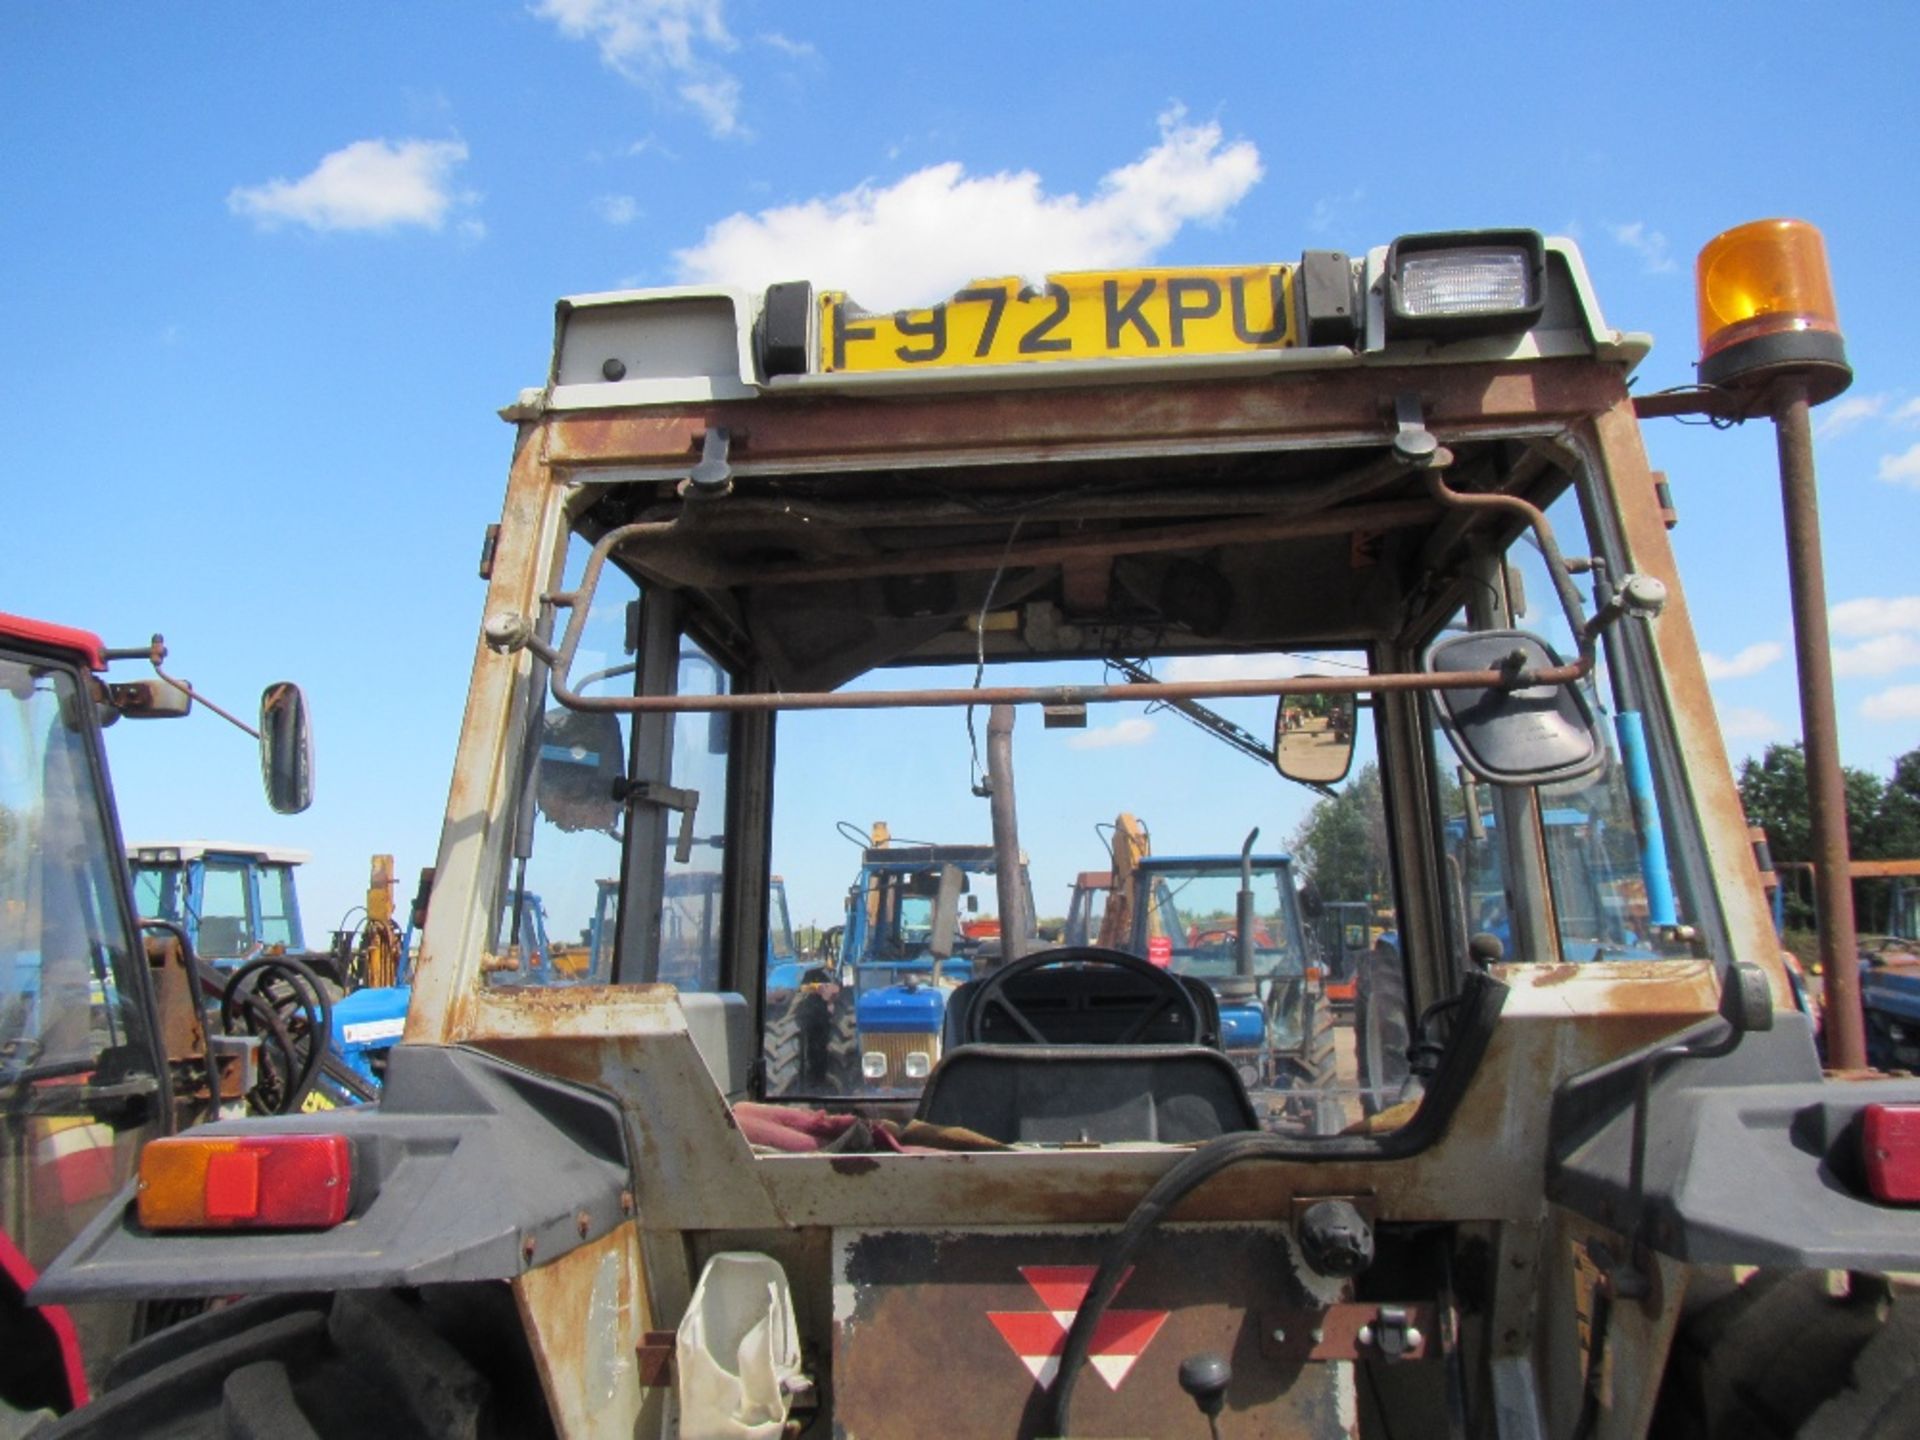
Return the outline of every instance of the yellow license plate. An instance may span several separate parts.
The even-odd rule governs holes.
[[[933,308],[880,314],[861,312],[838,291],[821,294],[821,370],[831,373],[898,371],[1077,360],[1130,359],[1246,353],[1296,345],[1292,316],[1293,266],[1276,265],[1238,268],[1155,269],[1054,275],[1040,291],[1017,277],[977,282]]]

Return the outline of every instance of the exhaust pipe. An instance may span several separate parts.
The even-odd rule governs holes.
[[[1012,734],[1016,712],[1012,704],[991,705],[987,728],[988,781],[1003,964],[1023,957],[1033,928],[1033,917],[1025,915],[1025,888],[1022,884],[1012,752]]]

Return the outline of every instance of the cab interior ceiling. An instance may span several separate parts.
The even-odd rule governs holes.
[[[670,532],[624,545],[612,558],[641,583],[679,591],[703,631],[764,663],[771,688],[825,692],[882,665],[972,662],[981,608],[1014,613],[1018,623],[987,628],[984,650],[990,661],[1419,644],[1465,599],[1469,558],[1505,544],[1517,526],[1509,516],[1450,510],[1385,446],[925,469],[865,470],[846,475],[736,474],[730,495],[682,500],[671,482],[643,481],[589,488],[579,527],[590,540],[631,522],[677,521]],[[1543,439],[1455,441],[1444,481],[1453,490],[1515,494],[1544,506],[1567,482],[1568,452]]]

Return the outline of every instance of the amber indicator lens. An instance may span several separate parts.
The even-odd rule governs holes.
[[[1822,237],[1816,227],[1799,220],[1773,219],[1741,225],[1713,239],[1699,252],[1696,289],[1702,359],[1745,340],[1798,331],[1839,332],[1837,315]]]
[[[335,1227],[347,1217],[351,1194],[351,1149],[346,1136],[345,1135],[185,1136],[154,1140],[142,1150],[137,1184],[137,1208],[140,1225],[150,1230],[254,1228],[267,1229],[317,1229]]]

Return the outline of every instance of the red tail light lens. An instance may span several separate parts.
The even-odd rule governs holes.
[[[183,1136],[154,1140],[141,1153],[137,1193],[138,1220],[146,1229],[324,1229],[341,1223],[347,1217],[351,1195],[351,1148],[345,1135]]]
[[[1905,1204],[1920,1203],[1920,1104],[1872,1104],[1864,1108],[1862,1134],[1865,1170],[1870,1194],[1883,1203]]]

